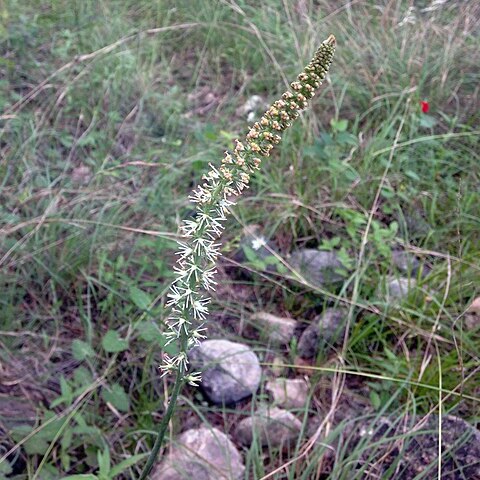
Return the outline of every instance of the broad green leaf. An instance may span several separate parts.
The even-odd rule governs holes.
[[[158,327],[154,322],[149,321],[145,321],[140,323],[137,327],[141,337],[144,341],[151,342],[155,342],[162,346],[166,343],[166,339]]]
[[[118,332],[113,330],[109,330],[105,335],[102,340],[102,345],[105,351],[110,353],[114,353],[123,351],[128,348],[128,341],[124,339],[120,338]]]
[[[59,480],[98,480],[98,478],[96,475],[92,474],[79,474],[77,475],[73,475],[65,477],[63,477]]]
[[[130,404],[128,396],[120,384],[113,384],[109,389],[105,388],[102,391],[102,396],[105,401],[110,403],[117,409],[124,412],[128,412]]]
[[[76,360],[81,361],[85,359],[86,357],[90,357],[94,356],[94,352],[91,346],[87,343],[79,339],[75,339],[72,343],[72,351],[73,355]]]
[[[149,455],[149,453],[145,453],[141,454],[133,455],[117,464],[110,470],[110,474],[111,478],[113,478],[118,475],[122,473],[129,468],[137,463],[141,460]]]
[[[372,404],[373,407],[377,410],[379,409],[381,405],[381,401],[380,397],[377,392],[373,391],[370,391],[370,400]]]
[[[152,304],[152,300],[148,294],[142,290],[132,285],[129,290],[129,294],[130,298],[135,305],[140,309],[144,310],[148,310],[149,306]]]

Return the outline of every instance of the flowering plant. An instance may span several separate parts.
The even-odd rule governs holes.
[[[171,357],[164,355],[164,363],[160,368],[164,374],[175,373],[176,377],[169,405],[160,425],[155,443],[140,480],[147,478],[161,445],[167,426],[175,407],[176,400],[182,385],[186,382],[196,387],[201,380],[200,372],[188,372],[188,351],[205,337],[203,323],[207,316],[210,299],[204,292],[213,289],[216,283],[214,277],[216,273],[215,262],[220,254],[218,241],[234,198],[242,193],[248,186],[251,174],[260,168],[261,157],[268,157],[273,147],[281,141],[281,132],[288,128],[308,103],[325,78],[330,66],[335,48],[335,38],[332,34],[319,47],[310,63],[291,85],[291,89],[285,92],[251,128],[243,142],[237,140],[233,153],[226,152],[219,169],[210,163],[210,171],[202,177],[203,183],[197,187],[189,198],[197,205],[194,219],[185,220],[181,228],[183,238],[179,243],[178,260],[175,269],[176,277],[169,292],[167,306],[172,308],[166,334],[169,342],[177,342],[179,353]]]

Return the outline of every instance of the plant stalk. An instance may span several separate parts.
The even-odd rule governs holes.
[[[181,369],[179,369],[176,373],[175,381],[169,403],[165,414],[160,423],[154,445],[150,454],[147,460],[147,462],[138,480],[146,480],[148,477],[152,469],[155,462],[164,439],[165,434],[172,416],[175,410],[178,397],[184,381]]]

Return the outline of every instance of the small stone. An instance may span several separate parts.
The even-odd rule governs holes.
[[[308,383],[303,379],[295,379],[279,378],[267,382],[266,386],[266,390],[272,394],[275,404],[286,409],[299,409],[305,407],[308,397]]]
[[[408,297],[410,291],[415,288],[416,284],[416,280],[412,278],[408,278],[404,277],[394,278],[390,277],[387,281],[386,290],[386,296],[387,300],[401,300]]]
[[[419,260],[413,255],[406,251],[397,249],[392,251],[392,261],[396,268],[402,272],[408,274],[415,276],[419,268],[420,264]]]
[[[280,376],[284,373],[286,368],[285,363],[283,358],[281,357],[275,356],[270,367],[271,372],[276,376]]]
[[[479,315],[480,315],[480,297],[476,297],[478,298],[475,298],[469,307],[468,306],[467,312],[472,314]]]
[[[322,251],[314,249],[301,249],[292,253],[289,260],[291,266],[303,276],[307,282],[311,283],[317,286],[322,286],[342,281],[346,276],[340,272],[345,270],[336,252]]]
[[[346,322],[347,312],[343,309],[329,308],[323,314],[316,316],[312,323],[302,334],[298,343],[297,350],[300,357],[308,359],[315,357],[318,353],[321,345],[332,344],[344,335]]]
[[[206,340],[190,352],[189,358],[193,369],[202,371],[202,377],[201,388],[210,401],[216,404],[232,404],[252,395],[258,389],[261,379],[261,369],[257,355],[246,345],[225,340]]]
[[[236,113],[239,116],[245,116],[249,122],[255,120],[258,116],[259,111],[264,111],[267,105],[262,97],[258,95],[253,95],[248,98],[246,102],[241,106],[237,108]]]
[[[465,317],[465,325],[468,330],[474,331],[480,328],[480,297],[477,297],[468,308]]]
[[[274,343],[281,344],[288,344],[292,338],[295,330],[297,326],[297,322],[294,320],[289,318],[279,317],[266,312],[258,312],[252,315],[251,319],[255,327],[257,323],[260,329],[264,330],[269,339]]]
[[[243,477],[245,468],[240,453],[230,439],[222,432],[214,428],[201,427],[201,428],[188,430],[179,436],[170,453],[155,469],[150,480],[238,480]]]
[[[415,278],[420,271],[421,276],[424,277],[430,272],[430,268],[426,265],[420,262],[418,258],[410,252],[404,250],[396,249],[392,251],[392,262],[396,269],[403,273]]]
[[[81,166],[74,168],[71,175],[71,179],[73,183],[85,185],[89,183],[93,175],[92,174],[91,168],[85,165],[81,165]]]
[[[291,442],[297,440],[302,430],[302,423],[292,414],[286,410],[275,407],[269,408],[261,406],[253,416],[246,418],[239,422],[236,429],[235,434],[236,439],[242,444],[249,447],[255,439],[263,446],[278,447],[282,445],[287,445]]]

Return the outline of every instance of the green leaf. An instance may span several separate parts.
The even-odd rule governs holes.
[[[92,474],[79,474],[77,475],[73,475],[65,477],[63,477],[59,480],[98,480],[98,478],[96,475]]]
[[[64,376],[61,376],[60,381],[61,394],[58,398],[51,402],[50,407],[53,408],[63,403],[67,405],[71,404],[73,400],[73,389],[67,381]]]
[[[88,357],[94,356],[94,352],[91,346],[87,343],[81,340],[75,339],[72,343],[72,351],[73,355],[76,360],[81,361]]]
[[[102,396],[105,401],[111,403],[114,407],[120,411],[125,412],[129,411],[130,404],[128,396],[121,385],[117,384],[113,384],[110,389],[104,388],[102,391]]]
[[[381,401],[380,397],[377,392],[373,391],[370,391],[370,400],[372,404],[373,407],[377,410],[379,409],[381,405]]]
[[[11,473],[12,472],[12,468],[10,464],[10,463],[5,460],[6,461],[4,461],[0,463],[0,474],[5,474],[7,475]]]
[[[110,477],[113,478],[118,475],[122,473],[129,468],[137,463],[141,460],[149,455],[149,453],[144,453],[142,454],[133,455],[126,459],[122,461],[113,467],[110,472]]]
[[[166,338],[155,323],[150,321],[141,322],[137,327],[142,339],[147,342],[153,342],[158,343],[162,348],[166,342]]]
[[[420,126],[426,128],[430,128],[434,127],[437,123],[437,120],[433,117],[429,115],[423,114],[422,114],[420,118]]]
[[[148,294],[142,290],[132,285],[129,290],[129,294],[130,298],[135,305],[140,309],[144,310],[148,310],[149,306],[152,304],[152,300]]]
[[[100,477],[104,477],[108,478],[109,476],[110,469],[111,465],[111,459],[109,450],[106,448],[103,453],[99,450],[97,453],[97,459],[99,467],[99,473]]]
[[[337,132],[345,132],[348,126],[348,120],[343,119],[337,120],[332,119],[330,122],[333,129],[334,130]]]
[[[102,340],[102,345],[105,351],[109,353],[114,353],[123,351],[128,349],[128,340],[120,338],[119,333],[114,330],[109,330],[105,335]]]

